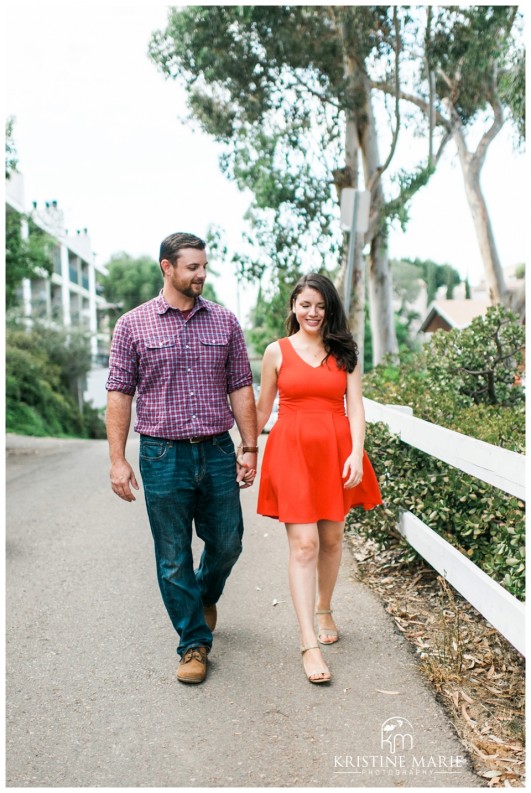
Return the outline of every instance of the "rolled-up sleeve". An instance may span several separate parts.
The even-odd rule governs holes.
[[[126,316],[122,316],[117,322],[114,330],[111,347],[109,363],[109,374],[106,386],[107,391],[118,391],[133,396],[135,393],[138,380],[138,358],[134,348],[131,335]]]
[[[227,375],[227,392],[230,393],[244,387],[252,385],[252,374],[249,361],[242,330],[237,321],[235,320],[230,338],[226,369]]]

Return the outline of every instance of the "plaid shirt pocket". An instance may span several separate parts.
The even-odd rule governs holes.
[[[227,359],[229,346],[229,339],[225,336],[199,336],[199,353],[201,362],[207,370],[214,372],[219,371],[224,368]]]

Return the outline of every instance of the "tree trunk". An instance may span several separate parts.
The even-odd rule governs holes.
[[[363,258],[362,252],[363,242],[359,235],[355,233],[353,240],[348,240],[349,244],[355,244],[350,299],[347,309],[347,314],[352,332],[358,346],[359,354],[359,366],[363,374],[365,314],[365,292]],[[359,142],[355,120],[352,116],[347,122],[346,129],[346,164],[352,174],[352,187],[359,189]],[[348,258],[348,248],[346,252]]]
[[[362,252],[363,241],[358,234],[353,242],[357,242],[354,252],[354,257],[349,305],[345,307],[352,333],[359,349],[359,365],[363,373],[364,349],[365,311],[365,290],[363,256]],[[347,111],[345,134],[345,167],[333,173],[340,204],[341,202],[341,190],[345,187],[359,189],[359,156],[360,146],[355,111]],[[351,232],[344,234],[343,256],[340,271],[336,280],[336,285],[343,300],[346,290],[347,266]],[[345,76],[349,84],[350,91],[354,94],[356,82],[358,78],[356,65],[353,59],[345,54],[344,59]]]
[[[467,199],[471,213],[478,242],[484,266],[486,279],[491,304],[506,303],[507,295],[502,267],[499,258],[489,214],[480,184],[480,174],[464,144],[462,133],[454,134],[459,154]]]
[[[365,185],[369,185],[380,164],[377,140],[377,130],[371,100],[371,86],[363,67],[357,59],[356,53],[351,51],[348,21],[346,17],[339,29],[343,50],[343,64],[347,98],[346,123],[345,172],[352,175],[351,187],[359,188],[358,161],[360,149],[363,157]],[[371,200],[378,217],[373,235],[369,234],[368,239],[372,243],[369,270],[369,294],[371,325],[373,341],[373,362],[378,364],[384,355],[398,353],[394,323],[392,286],[387,251],[387,232],[382,221],[385,203],[379,178],[372,192]],[[365,288],[362,235],[358,236],[353,272],[352,295],[349,317],[352,329],[360,350],[360,359],[363,360],[363,347],[365,320]]]
[[[388,256],[388,234],[383,218],[385,202],[381,180],[377,178],[371,193],[372,232],[368,275],[370,317],[373,346],[373,365],[378,364],[386,354],[397,355],[398,349],[394,320],[392,282]],[[365,113],[366,122],[361,137],[360,135],[366,184],[370,184],[380,164],[377,136],[369,87],[367,83]]]
[[[370,252],[368,285],[371,328],[373,347],[373,364],[377,365],[385,355],[397,356],[398,348],[396,336],[392,298],[391,274],[388,262],[387,234],[379,232],[372,239]]]

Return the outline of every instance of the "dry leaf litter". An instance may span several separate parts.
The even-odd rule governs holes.
[[[381,597],[397,628],[414,647],[422,672],[429,678],[452,721],[477,773],[484,779],[487,787],[523,787],[525,770],[525,659],[465,600],[440,576],[422,560],[404,561],[403,547],[398,543],[383,550],[372,540],[353,534],[347,534],[355,564],[357,577]]]

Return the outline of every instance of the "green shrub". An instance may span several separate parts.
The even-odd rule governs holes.
[[[508,406],[524,400],[523,389],[514,387],[516,373],[524,360],[525,328],[514,314],[500,305],[488,308],[485,317],[476,317],[467,328],[462,330],[440,331],[434,333],[425,358],[427,371],[433,388],[440,392],[455,391],[469,403]]]
[[[364,514],[358,510],[351,512],[347,521],[349,529],[371,537],[384,546],[395,541],[397,524],[401,510],[408,510],[466,555],[485,572],[516,596],[522,598],[525,590],[525,515],[523,502],[444,463],[404,443],[381,422],[367,426],[366,449],[378,476],[384,505]],[[412,559],[416,554],[404,540],[400,547],[403,554]]]
[[[347,519],[349,529],[371,537],[384,546],[396,541],[396,527],[401,509],[410,511],[467,556],[490,576],[517,597],[523,598],[525,590],[525,515],[523,502],[404,443],[382,423],[367,424],[366,448],[379,479],[384,505],[368,513],[352,512]],[[523,390],[514,384],[515,369],[519,365],[522,330],[515,319],[502,309],[489,310],[485,321],[475,323],[472,330],[437,333],[431,343],[422,351],[405,359],[399,368],[385,362],[364,378],[364,395],[381,403],[409,405],[417,417],[510,450],[523,453],[525,449],[525,407]],[[474,356],[475,371],[496,371],[491,380],[495,391],[484,388],[460,373],[465,361],[470,369],[470,356]],[[414,558],[416,554],[403,540],[399,547],[406,558]],[[489,340],[492,334],[497,335],[499,346],[491,346]],[[514,353],[513,358],[500,355],[501,347]],[[496,394],[497,404],[491,403],[492,393]]]
[[[49,436],[50,433],[45,422],[35,409],[22,403],[17,404],[12,402],[6,406],[6,423],[7,431],[19,434],[41,437]]]
[[[97,410],[86,404],[81,415],[74,390],[78,377],[90,367],[90,356],[86,351],[86,343],[73,336],[67,337],[64,332],[39,329],[30,332],[11,326],[6,334],[6,428],[8,432],[41,436],[51,436],[104,437],[105,429]]]

